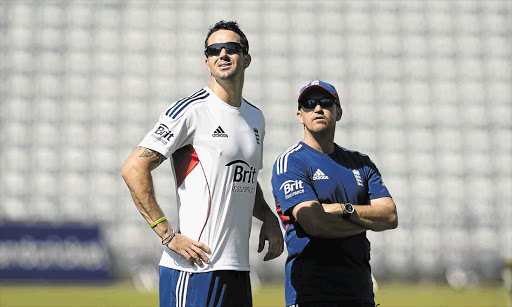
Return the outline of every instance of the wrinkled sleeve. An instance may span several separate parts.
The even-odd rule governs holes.
[[[302,163],[300,162],[300,158],[294,156],[289,159],[286,170],[281,172],[278,166],[278,161],[274,164],[272,178],[272,188],[274,196],[279,203],[285,215],[291,215],[290,209],[296,205],[305,201],[319,200],[313,187],[311,178],[308,173],[307,167]]]
[[[179,115],[182,115],[174,118],[168,115],[174,106],[172,105],[160,115],[158,122],[154,126],[152,130],[150,130],[139,144],[139,146],[148,148],[158,152],[168,158],[178,149],[186,145],[191,144],[195,131],[195,121],[194,110],[188,110]]]
[[[368,157],[368,162],[366,168],[367,179],[368,185],[368,191],[370,199],[375,199],[383,197],[391,197],[390,193],[384,183],[381,175],[378,169],[374,163]]]

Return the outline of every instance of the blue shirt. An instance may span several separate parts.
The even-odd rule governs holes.
[[[291,212],[294,206],[305,201],[317,201],[321,203],[350,203],[356,205],[369,205],[371,199],[391,196],[383,183],[378,169],[368,156],[357,152],[348,150],[335,144],[335,151],[330,155],[317,151],[301,141],[281,154],[277,159],[273,167],[272,182],[273,194],[285,233],[285,241],[287,245],[288,253],[285,270],[286,276],[285,293],[287,306],[298,303],[325,301],[340,302],[350,300],[372,303],[374,297],[371,278],[370,257],[370,245],[365,233],[345,238],[328,239],[309,236],[294,219]]]

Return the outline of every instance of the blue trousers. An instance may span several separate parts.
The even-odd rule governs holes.
[[[160,303],[160,307],[204,307],[252,307],[252,297],[249,271],[216,271],[201,273],[190,273],[160,266],[160,273],[159,296]]]

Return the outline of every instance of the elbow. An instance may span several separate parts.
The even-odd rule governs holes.
[[[398,226],[398,218],[396,214],[395,214],[393,218],[391,219],[390,220],[390,229],[396,229]]]
[[[391,207],[389,212],[387,216],[386,227],[388,229],[396,229],[398,226],[398,219],[396,206],[392,202],[392,207]]]
[[[390,229],[396,229],[398,226],[398,218],[396,212],[389,217],[387,224],[389,230]]]
[[[131,169],[126,163],[121,170],[121,176],[125,181],[130,177]]]
[[[134,164],[127,161],[121,170],[121,177],[127,182],[132,178],[136,177],[139,172],[140,174],[140,172]]]
[[[398,219],[396,213],[393,213],[385,219],[382,220],[378,223],[372,224],[368,229],[373,231],[380,232],[388,230],[396,229],[398,226]]]

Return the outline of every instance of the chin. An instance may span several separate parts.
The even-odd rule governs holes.
[[[326,128],[321,128],[315,127],[317,128],[307,129],[313,134],[315,134],[320,135],[328,133],[328,129]]]
[[[308,130],[315,134],[327,134],[335,130],[335,127],[330,126],[326,124],[317,124],[309,127]]]
[[[226,80],[234,78],[236,74],[233,72],[222,72],[215,75],[215,76],[217,79]]]
[[[318,123],[314,125],[311,128],[312,131],[318,131],[316,132],[327,131],[329,128],[330,127],[326,124],[322,123]]]

